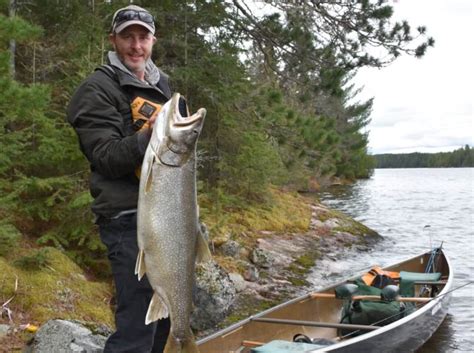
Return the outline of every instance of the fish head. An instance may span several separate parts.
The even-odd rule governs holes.
[[[186,163],[192,156],[194,158],[197,141],[202,129],[206,112],[205,108],[200,108],[195,114],[190,115],[185,101],[179,93],[175,93],[172,98],[165,106],[163,112],[159,118],[162,124],[161,129],[162,132],[157,151],[157,156],[161,163],[166,165],[179,167]]]

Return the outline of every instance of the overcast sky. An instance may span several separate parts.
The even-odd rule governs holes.
[[[354,80],[357,86],[364,86],[360,98],[376,97],[371,115],[372,123],[368,126],[369,134],[369,152],[374,154],[381,153],[436,152],[454,150],[467,144],[474,147],[474,122],[472,106],[474,96],[472,87],[474,58],[473,53],[474,35],[473,0],[399,0],[392,3],[397,18],[407,19],[413,28],[422,25],[426,25],[428,34],[435,38],[435,48],[430,48],[423,59],[403,56],[384,69],[361,69]]]

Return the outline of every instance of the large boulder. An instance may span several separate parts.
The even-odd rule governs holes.
[[[214,262],[209,262],[203,265],[200,265],[197,269],[196,284],[194,296],[194,301],[195,307],[191,319],[191,326],[197,330],[204,330],[212,327],[224,319],[228,313],[235,299],[236,293],[235,285],[229,277],[228,273]]]
[[[53,352],[74,353],[102,353],[107,338],[103,335],[95,334],[89,329],[83,325],[77,322],[56,319],[48,321],[40,327],[31,343],[27,347],[24,351],[26,353],[49,353]]]

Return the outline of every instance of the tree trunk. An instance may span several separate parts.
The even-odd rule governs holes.
[[[16,42],[14,39],[10,39],[9,47],[10,53],[10,74],[13,80],[14,78],[15,80],[15,62],[16,46]],[[16,13],[16,0],[10,0],[9,7],[9,16],[10,18],[14,18]]]

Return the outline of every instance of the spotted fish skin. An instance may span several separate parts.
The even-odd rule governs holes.
[[[165,347],[164,353],[195,353],[199,352],[190,328],[190,317],[192,309],[192,291],[194,283],[196,261],[211,261],[211,256],[207,244],[200,231],[198,215],[196,184],[196,146],[206,113],[205,109],[201,108],[194,115],[183,117],[180,113],[180,96],[177,92],[162,108],[157,118],[141,169],[138,209],[138,241],[139,251],[135,272],[140,280],[145,273],[154,291],[145,321],[146,324],[169,316],[171,320],[170,334]]]

